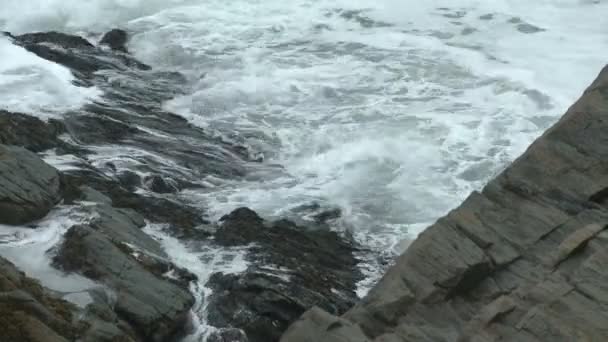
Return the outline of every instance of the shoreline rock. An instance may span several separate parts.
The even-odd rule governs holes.
[[[18,319],[7,325],[18,327],[8,334],[20,334],[18,340],[26,340],[24,329],[43,333],[30,338],[33,342],[73,340],[75,336],[86,342],[107,341],[165,341],[178,335],[187,325],[188,313],[194,301],[187,285],[197,277],[169,262],[160,245],[140,230],[146,221],[167,224],[167,231],[181,240],[211,240],[222,247],[248,247],[250,267],[240,275],[214,274],[207,285],[215,290],[209,302],[209,320],[221,329],[212,341],[276,341],[290,324],[282,342],[329,342],[482,341],[502,338],[533,342],[542,341],[600,340],[608,335],[607,288],[608,276],[604,266],[608,261],[608,152],[607,148],[608,66],[567,114],[499,177],[421,234],[366,298],[356,304],[355,285],[361,278],[354,253],[358,249],[352,242],[323,228],[342,214],[338,209],[317,214],[314,230],[285,220],[269,223],[245,207],[225,216],[217,230],[200,228],[208,223],[201,208],[179,200],[174,192],[206,185],[198,180],[209,175],[237,178],[247,175],[246,162],[254,162],[244,147],[223,141],[162,108],[162,102],[180,93],[185,77],[178,73],[156,72],[127,54],[124,36],[119,32],[107,38],[111,49],[95,46],[81,37],[52,32],[14,36],[7,34],[15,44],[72,70],[79,85],[99,86],[105,99],[64,115],[64,120],[44,122],[30,116],[0,111],[0,144],[0,159],[0,199],[0,223],[24,224],[43,217],[59,201],[77,205],[79,200],[91,203],[97,216],[88,223],[72,227],[58,248],[54,263],[65,271],[78,272],[107,286],[112,292],[91,293],[94,302],[82,310],[71,307],[67,310],[84,319],[72,322],[62,314],[64,302],[44,299],[53,295],[18,281],[18,290],[0,288],[0,300],[10,299],[0,318]],[[75,155],[83,163],[61,174],[25,149]],[[111,149],[119,147],[142,152],[126,166],[111,161],[93,162],[97,147]],[[0,281],[19,272],[0,259]]]
[[[354,255],[356,248],[352,242],[346,241],[338,234],[325,229],[311,229],[298,226],[289,221],[266,222],[250,209],[240,208],[221,218],[221,224],[214,237],[217,244],[224,246],[250,246],[247,259],[251,264],[245,272],[235,275],[213,274],[208,284],[214,291],[208,304],[209,320],[213,325],[222,328],[238,328],[244,330],[247,339],[239,339],[234,341],[265,342],[278,341],[283,330],[307,309],[317,305],[335,314],[342,314],[351,307],[357,299],[355,291],[357,282],[363,278],[357,266],[358,262]]]
[[[60,176],[56,170],[39,159],[37,155],[21,147],[14,146],[0,145],[0,224],[20,225],[37,220],[45,216],[55,204],[61,200],[60,187]]]
[[[505,340],[526,342],[551,341],[603,341],[608,335],[608,271],[605,267],[608,255],[608,133],[608,65],[582,96],[557,123],[532,144],[525,153],[480,192],[474,192],[458,207],[426,230],[417,238],[364,299],[340,318],[314,308],[305,314],[282,336],[281,342],[323,342],[490,341]]]

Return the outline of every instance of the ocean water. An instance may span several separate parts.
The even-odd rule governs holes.
[[[186,94],[167,101],[163,106],[226,140],[247,144],[250,154],[263,160],[247,178],[239,180],[208,177],[206,191],[184,191],[181,196],[191,202],[205,203],[205,210],[215,219],[239,206],[248,206],[268,217],[297,216],[299,207],[316,203],[325,208],[340,208],[344,214],[332,227],[350,232],[360,243],[388,257],[402,251],[418,233],[488,181],[525,150],[528,145],[563,114],[608,61],[608,0],[505,0],[485,1],[463,0],[408,1],[386,0],[95,0],[4,0],[0,12],[0,30],[22,33],[40,30],[57,30],[81,34],[94,41],[112,27],[124,28],[132,34],[128,49],[140,59],[158,70],[181,71],[188,79]],[[0,108],[31,113],[48,119],[100,96],[99,90],[74,87],[69,71],[32,55],[0,39]],[[203,277],[209,271],[194,263],[200,255],[166,238],[168,253]],[[362,266],[369,277],[361,285],[362,296],[383,270],[371,260]],[[153,227],[148,229],[153,236],[162,233]]]

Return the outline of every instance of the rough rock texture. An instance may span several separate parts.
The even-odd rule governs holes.
[[[249,342],[267,342],[278,341],[283,331],[306,310],[316,305],[334,314],[341,314],[353,305],[356,299],[355,284],[361,278],[354,255],[355,247],[335,233],[327,230],[315,230],[299,227],[288,221],[266,222],[254,212],[246,208],[241,208],[222,218],[222,224],[215,236],[216,242],[224,246],[245,246],[253,244],[248,257],[252,264],[244,273],[236,275],[213,274],[208,285],[215,289],[209,304],[209,321],[214,325],[220,327],[236,327],[244,330]],[[234,331],[229,330],[225,331],[233,336]],[[234,341],[246,341],[240,337]]]
[[[27,277],[10,262],[0,257],[0,340],[4,342],[65,342],[74,340],[79,334],[78,326],[72,324],[74,307],[70,304],[53,296],[36,281]]]
[[[54,121],[49,123],[46,123],[37,118],[27,115],[0,110],[0,144],[21,146],[33,152],[40,152],[55,147],[59,144],[57,136],[62,131],[62,125],[58,122]]]
[[[105,53],[99,49],[82,37],[58,32],[36,32],[13,36],[14,42],[40,57],[51,61],[69,68],[76,72],[78,77],[89,76],[95,72],[106,69],[114,69],[128,67],[132,67],[148,71],[150,67],[125,54],[120,55],[121,65],[117,65],[108,60],[111,52]]]
[[[0,145],[0,224],[10,224],[14,225],[27,223],[41,218],[46,215],[49,211],[60,199],[60,177],[56,170],[42,161],[37,155],[21,147]]]
[[[123,186],[120,181],[109,178],[93,170],[80,170],[63,174],[64,196],[67,202],[83,199],[82,186],[86,185],[102,193],[112,201],[112,205],[117,208],[132,209],[154,223],[166,223],[170,226],[166,229],[178,237],[192,239],[205,239],[210,235],[206,232],[196,228],[208,222],[203,218],[199,209],[183,203],[178,203],[163,197],[148,196],[133,192]]]
[[[166,260],[166,256],[159,243],[140,230],[145,223],[143,217],[131,210],[113,208],[108,204],[109,198],[91,189],[84,188],[85,200],[98,202],[95,209],[96,217],[87,225],[73,227],[65,234],[65,239],[53,262],[60,268],[68,272],[78,272],[89,278],[102,282],[116,293],[116,300],[113,306],[113,312],[134,329],[138,340],[153,341],[165,341],[179,332],[187,323],[189,310],[194,303],[194,299],[187,289],[188,282],[196,278],[189,273],[177,268]],[[164,277],[169,271],[174,271],[172,277]]]
[[[364,300],[344,315],[342,319],[314,310],[307,313],[283,335],[282,342],[351,341],[402,342],[409,341],[517,341],[521,342],[552,341],[605,341],[608,337],[608,224],[608,66],[577,102],[573,105],[562,119],[539,139],[516,161],[481,192],[474,192],[460,206],[422,233]]]

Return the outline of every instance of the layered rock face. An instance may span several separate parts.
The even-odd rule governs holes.
[[[37,155],[21,147],[0,145],[0,224],[21,224],[41,218],[47,214],[50,210],[60,199],[60,178],[58,172],[38,158]]]
[[[481,191],[472,193],[463,204],[422,233],[363,301],[339,318],[316,308],[307,312],[281,337],[283,342],[322,342],[491,341],[604,341],[608,339],[608,185],[608,66],[568,111],[563,118],[540,138],[515,162]]]
[[[73,324],[75,307],[68,303],[53,296],[36,281],[27,277],[10,262],[0,257],[0,341],[46,342],[66,342],[75,339],[84,326],[79,327]]]

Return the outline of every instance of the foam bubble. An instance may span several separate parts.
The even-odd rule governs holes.
[[[95,88],[86,88],[78,87],[73,84],[74,77],[68,69],[54,63],[44,60],[20,47],[12,44],[7,38],[0,37],[0,88],[0,109],[25,113],[45,119],[59,116],[63,112],[77,108],[100,95],[100,91]]]

